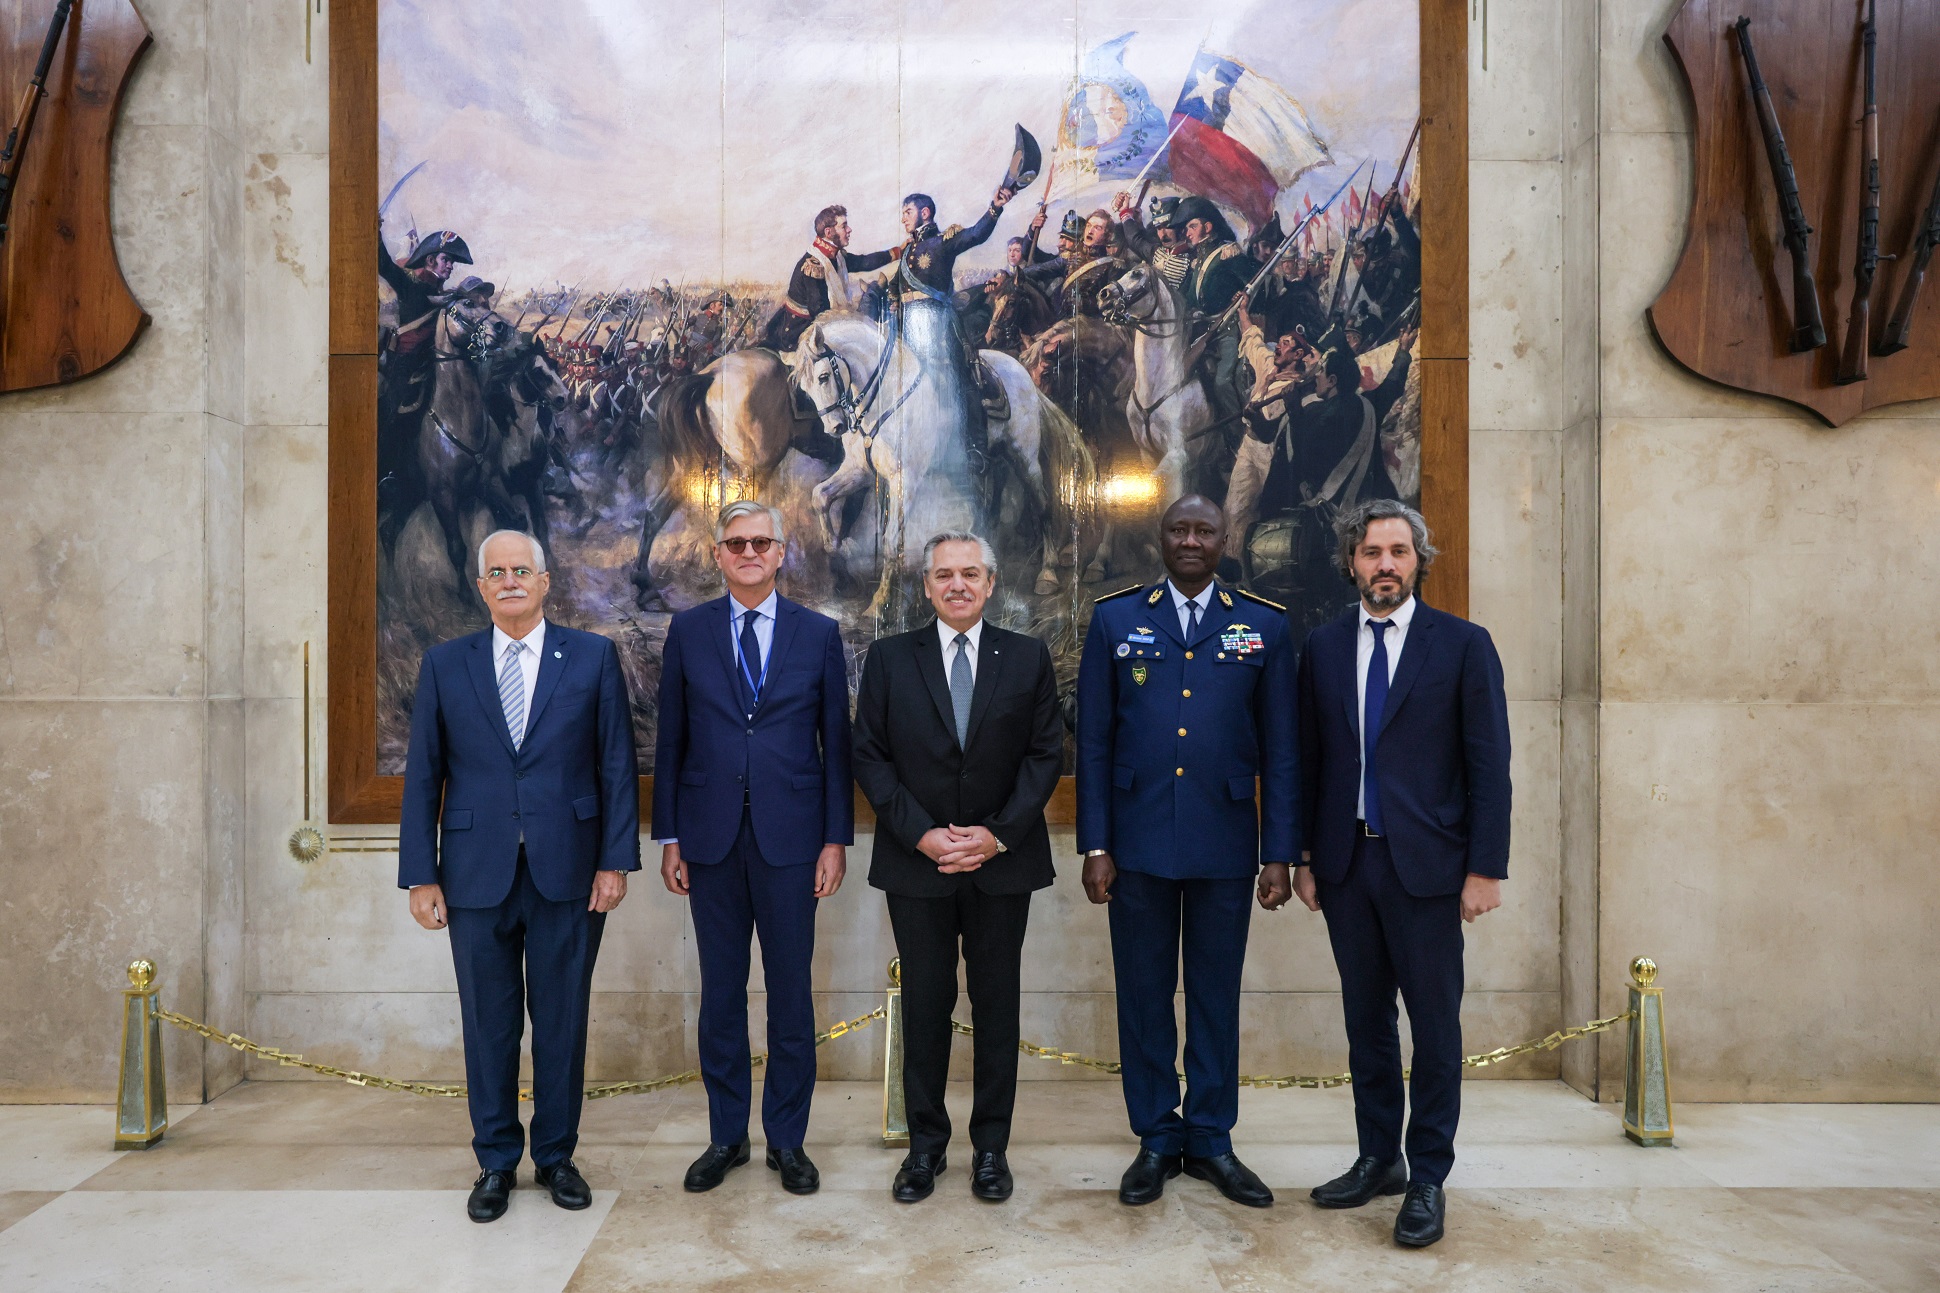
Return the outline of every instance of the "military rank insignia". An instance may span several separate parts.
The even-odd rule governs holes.
[[[1220,642],[1222,651],[1240,656],[1250,655],[1264,650],[1263,634],[1244,624],[1235,624],[1222,631]]]
[[[1149,675],[1148,667],[1142,664],[1133,666],[1131,673],[1134,683],[1141,686],[1145,684]]]

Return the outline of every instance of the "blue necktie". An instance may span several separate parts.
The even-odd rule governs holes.
[[[751,715],[759,700],[759,680],[761,676],[761,652],[754,624],[760,612],[749,610],[743,613],[739,642],[741,659],[741,680],[747,712]]]
[[[509,733],[515,751],[521,747],[525,733],[525,698],[521,654],[526,649],[523,641],[512,641],[506,649],[498,680],[501,702]]]
[[[1384,833],[1379,793],[1379,780],[1375,752],[1389,687],[1389,658],[1385,642],[1385,632],[1391,626],[1387,620],[1369,619],[1368,625],[1375,637],[1366,680],[1363,721],[1364,819],[1368,830],[1377,835]]]

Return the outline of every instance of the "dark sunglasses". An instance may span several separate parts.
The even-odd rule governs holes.
[[[735,555],[742,555],[751,547],[757,555],[765,555],[771,547],[780,544],[780,540],[765,536],[756,537],[738,537],[721,540],[720,543]]]

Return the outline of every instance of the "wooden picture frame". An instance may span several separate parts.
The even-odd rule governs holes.
[[[330,22],[330,289],[329,352],[328,819],[333,824],[381,824],[399,821],[403,778],[377,773],[377,577],[376,458],[378,297],[371,284],[378,252],[378,0],[338,0]],[[1422,318],[1416,360],[1422,370],[1421,503],[1441,548],[1434,584],[1438,607],[1466,616],[1469,590],[1468,385],[1468,11],[1464,0],[1420,0],[1422,126],[1418,175],[1422,198]],[[1066,777],[1049,807],[1053,824],[1074,821],[1073,779]],[[641,777],[642,824],[651,801],[652,776]],[[872,820],[858,794],[858,822]]]

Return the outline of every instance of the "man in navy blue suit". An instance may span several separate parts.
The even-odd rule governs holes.
[[[1414,594],[1436,555],[1420,513],[1394,499],[1375,499],[1348,511],[1336,522],[1339,567],[1359,590],[1356,607],[1308,635],[1299,670],[1304,846],[1293,889],[1308,909],[1323,911],[1341,978],[1360,1154],[1348,1172],[1311,1192],[1323,1208],[1359,1207],[1378,1195],[1406,1194],[1393,1229],[1398,1244],[1421,1248],[1442,1238],[1445,1218],[1444,1182],[1453,1164],[1463,1057],[1459,1014],[1464,983],[1462,924],[1498,907],[1510,846],[1510,742],[1502,666],[1487,630],[1421,603]],[[1403,1068],[1397,1027],[1396,990],[1408,1011],[1414,1043],[1405,1142]]]
[[[1082,883],[1092,903],[1109,904],[1124,1098],[1141,1150],[1122,1177],[1119,1198],[1129,1206],[1154,1202],[1179,1171],[1209,1182],[1235,1202],[1264,1208],[1272,1193],[1235,1155],[1230,1134],[1238,1115],[1239,991],[1256,877],[1259,904],[1273,910],[1288,901],[1297,839],[1297,742],[1293,645],[1282,606],[1214,581],[1228,535],[1224,513],[1204,496],[1175,500],[1160,521],[1166,581],[1097,599],[1080,663],[1077,722],[1077,846],[1085,855]],[[1181,1104],[1174,1006],[1182,954],[1186,1003],[1185,1090]]]
[[[472,1220],[489,1223],[505,1213],[525,1139],[518,1111],[520,1045],[528,1008],[533,1022],[532,1156],[537,1178],[560,1208],[585,1209],[592,1194],[572,1161],[582,1102],[590,986],[606,914],[625,897],[627,872],[639,869],[637,765],[629,699],[617,652],[609,639],[547,622],[542,611],[549,584],[544,550],[528,533],[497,531],[478,549],[479,586],[494,627],[433,647],[423,658],[413,710],[399,841],[399,886],[410,890],[410,913],[427,930],[448,928],[459,990],[473,1145],[481,1170],[467,1204]]]
[[[751,1062],[746,991],[752,934],[760,937],[767,992],[767,1058],[762,1113],[768,1163],[789,1192],[808,1195],[820,1187],[818,1170],[803,1149],[816,1071],[811,973],[816,903],[840,887],[854,830],[846,655],[836,622],[777,595],[776,580],[785,550],[782,516],[773,508],[745,499],[721,509],[714,552],[730,593],[673,617],[663,652],[652,832],[663,844],[661,879],[673,894],[690,897],[702,979],[698,1053],[710,1108],[710,1147],[691,1165],[683,1184],[688,1191],[710,1190],[750,1157]]]

